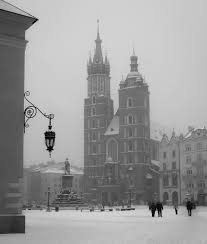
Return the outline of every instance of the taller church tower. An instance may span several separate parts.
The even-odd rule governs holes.
[[[110,65],[107,56],[103,59],[101,43],[102,43],[99,32],[99,26],[97,32],[97,37],[95,41],[95,52],[93,58],[93,60],[90,56],[87,66],[88,79],[87,77],[88,85],[88,96],[84,102],[84,166],[85,188],[86,197],[90,199],[97,199],[97,192],[98,180],[102,177],[103,173],[103,164],[106,158],[106,152],[104,138],[104,134],[112,118],[114,113],[113,106],[113,102],[110,96]]]

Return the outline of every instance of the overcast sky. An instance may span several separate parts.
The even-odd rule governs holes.
[[[115,103],[115,111],[118,105],[118,89],[122,74],[125,78],[129,71],[130,57],[134,45],[138,59],[140,72],[144,75],[149,85],[151,110],[151,119],[178,132],[185,132],[188,125],[201,126],[207,125],[207,42],[207,0],[128,0],[124,1],[106,0],[65,0],[59,1],[43,0],[10,0],[9,2],[25,10],[39,19],[27,32],[26,38],[29,42],[26,51],[25,89],[31,92],[30,99],[46,113],[55,113],[55,118],[52,123],[57,136],[55,149],[52,155],[52,160],[63,161],[67,157],[74,163],[83,165],[83,111],[84,99],[87,95],[87,79],[86,66],[89,54],[94,51],[97,27],[97,19],[100,19],[100,34],[103,46],[103,53],[107,52],[111,67],[111,93]],[[47,129],[48,121],[40,115],[29,122],[30,126],[25,132],[25,164],[37,163],[48,160],[48,153],[45,149],[43,132]]]

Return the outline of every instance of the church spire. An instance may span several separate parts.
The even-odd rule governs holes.
[[[102,40],[100,39],[99,28],[99,20],[97,20],[97,37],[95,41],[96,45],[95,52],[93,60],[95,63],[103,63],[103,59],[102,52],[101,44]]]
[[[135,51],[133,46],[133,52],[130,58],[131,62],[130,67],[131,65],[131,70],[129,71],[134,72],[138,72],[137,55],[136,57]]]

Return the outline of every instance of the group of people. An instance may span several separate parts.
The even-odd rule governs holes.
[[[149,202],[149,210],[151,211],[152,217],[155,217],[155,213],[157,209],[158,215],[158,217],[162,217],[163,204],[159,201],[155,202],[157,203],[153,202]],[[187,200],[186,205],[187,210],[188,212],[188,216],[191,216],[192,215],[193,203],[191,200]],[[178,205],[176,204],[174,204],[174,208],[176,216],[178,213]]]
[[[162,217],[163,204],[162,206],[162,204],[159,200],[156,204],[155,202],[149,203],[149,210],[151,210],[152,216],[153,217],[155,217],[155,213],[157,209],[158,213],[158,217]]]

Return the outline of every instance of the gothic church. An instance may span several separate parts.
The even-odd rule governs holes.
[[[93,58],[90,57],[87,66],[88,95],[84,102],[84,158],[85,198],[95,203],[99,203],[111,205],[120,203],[121,202],[141,204],[151,200],[157,195],[159,195],[159,178],[158,167],[152,164],[152,153],[153,140],[150,139],[150,111],[149,92],[147,84],[138,70],[137,57],[134,52],[130,58],[130,71],[125,79],[120,82],[118,91],[119,95],[119,107],[114,115],[113,101],[110,94],[110,65],[107,56],[103,57],[100,36],[98,29],[95,44],[96,46]]]

